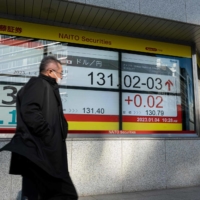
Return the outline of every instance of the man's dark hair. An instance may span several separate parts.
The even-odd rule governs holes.
[[[45,56],[41,61],[39,68],[39,71],[40,73],[46,70],[47,66],[51,63],[52,63],[52,62],[57,64],[57,63],[61,64],[62,63],[53,56]]]

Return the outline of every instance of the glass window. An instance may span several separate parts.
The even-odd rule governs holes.
[[[16,128],[16,94],[31,77],[39,75],[39,66],[40,62],[45,55],[52,55],[58,58],[62,62],[64,75],[60,88],[60,93],[63,104],[63,111],[65,116],[69,123],[69,128],[72,133],[90,133],[99,134],[103,133],[112,134],[152,134],[195,133],[194,96],[192,69],[192,63],[190,58],[186,58],[135,52],[130,52],[126,53],[115,50],[103,49],[98,49],[86,46],[81,46],[54,41],[50,41],[38,39],[0,35],[0,105],[1,109],[0,116],[0,129],[12,128]]]

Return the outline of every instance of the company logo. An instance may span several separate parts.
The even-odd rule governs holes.
[[[154,52],[159,50],[156,48],[148,47],[144,48],[148,51],[154,51]]]

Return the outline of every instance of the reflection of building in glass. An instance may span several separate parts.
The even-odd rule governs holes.
[[[181,68],[181,79],[180,77],[181,83],[181,98],[182,114],[182,118],[183,130],[194,130],[194,110],[193,95],[191,94],[192,88],[192,82],[188,74],[186,69],[185,68]]]
[[[30,77],[39,75],[38,67],[41,60],[45,54],[47,47],[59,42],[46,41],[44,40],[29,39],[21,37],[10,36],[0,35],[0,69],[1,81],[13,82],[27,82]]]

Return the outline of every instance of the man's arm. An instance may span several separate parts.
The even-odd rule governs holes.
[[[45,95],[45,86],[41,79],[34,79],[32,81],[27,84],[22,97],[21,98],[21,108],[20,110],[22,117],[23,120],[32,134],[39,136],[43,136],[51,132],[50,127],[48,123],[44,118],[42,114],[42,107]]]

